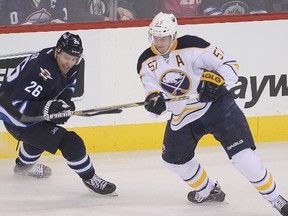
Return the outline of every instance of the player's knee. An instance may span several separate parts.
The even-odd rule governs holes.
[[[183,179],[187,179],[191,178],[191,176],[195,175],[195,174],[199,168],[200,165],[197,160],[193,159],[191,159],[191,160],[185,163],[181,164],[172,164],[165,161],[164,160],[164,165],[170,170],[176,173],[179,177]]]
[[[80,159],[84,157],[86,153],[86,149],[83,141],[81,137],[74,132],[68,132],[64,137],[61,144],[59,148],[64,158],[69,161],[75,161]]]
[[[187,150],[184,154],[182,153],[176,152],[176,153],[172,150],[166,151],[168,150],[163,149],[162,152],[162,157],[163,161],[164,161],[170,164],[184,164],[188,162],[192,159],[193,159],[194,155],[194,151],[191,149],[192,150]]]
[[[258,180],[264,177],[265,172],[266,170],[263,164],[253,150],[249,148],[250,149],[245,149],[232,156],[232,159],[234,167],[251,181]]]

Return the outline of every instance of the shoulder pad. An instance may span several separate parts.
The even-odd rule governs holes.
[[[186,35],[181,37],[180,37],[176,40],[178,40],[178,44],[176,49],[191,48],[193,47],[198,48],[206,48],[211,45],[210,44],[210,43],[199,37],[190,35]]]
[[[140,56],[138,59],[137,68],[137,73],[140,73],[140,71],[142,67],[142,63],[151,57],[156,56],[154,55],[157,55],[152,52],[151,48],[147,48]]]

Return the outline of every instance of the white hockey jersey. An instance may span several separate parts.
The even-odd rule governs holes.
[[[186,35],[176,40],[168,56],[159,55],[157,51],[152,47],[145,50],[138,59],[137,70],[144,87],[146,97],[156,91],[161,91],[168,97],[188,95],[193,94],[198,94],[197,89],[202,75],[204,71],[217,71],[225,80],[225,86],[228,87],[236,83],[238,79],[238,72],[239,66],[236,60],[228,56],[219,48],[198,37],[189,35]],[[211,105],[213,103],[201,103],[196,99],[195,99],[166,103],[167,110],[172,112],[171,125],[172,130],[177,130],[189,123],[196,120],[205,114]]]

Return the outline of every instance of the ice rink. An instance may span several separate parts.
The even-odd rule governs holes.
[[[62,157],[58,156],[43,156],[40,161],[53,169],[52,178],[39,180],[16,176],[13,174],[14,159],[0,159],[0,216],[17,216],[21,215],[34,216],[133,216],[266,216],[281,215],[266,202],[243,176],[239,174],[228,159],[221,147],[198,147],[196,157],[212,179],[218,180],[223,190],[226,194],[226,202],[219,204],[201,204],[196,205],[189,202],[186,197],[190,188],[173,173],[166,169],[162,163],[159,151],[141,151],[114,153],[104,153],[91,156],[98,175],[116,184],[119,196],[115,197],[92,194],[83,184],[79,177],[69,169]],[[257,152],[268,169],[273,175],[283,196],[288,198],[288,142],[258,144]]]

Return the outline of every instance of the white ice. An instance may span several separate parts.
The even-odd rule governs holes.
[[[198,147],[196,157],[212,179],[218,180],[223,190],[226,194],[226,202],[221,204],[201,204],[196,205],[189,202],[186,197],[189,191],[189,187],[173,173],[166,169],[162,163],[160,151],[140,151],[113,153],[106,153],[90,155],[98,175],[117,184],[118,197],[104,196],[92,194],[83,184],[78,176],[70,170],[61,156],[43,156],[40,161],[53,169],[52,178],[39,180],[16,176],[13,174],[14,159],[0,159],[0,216],[7,216],[40,216],[142,216],[267,216],[280,215],[267,201],[263,199],[248,181],[234,168],[221,147]],[[273,176],[282,195],[288,198],[288,176],[287,172],[288,162],[288,142],[272,143],[258,144],[257,153]]]

